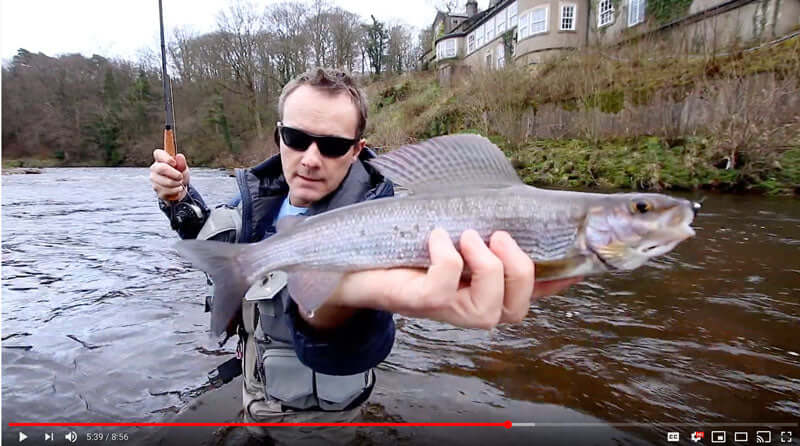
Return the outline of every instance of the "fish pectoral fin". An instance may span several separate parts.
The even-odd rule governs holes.
[[[311,313],[321,306],[332,295],[339,283],[343,275],[343,272],[313,270],[296,270],[289,273],[288,282],[288,290],[291,297],[299,306],[301,310],[307,313]]]
[[[444,186],[465,185],[498,187],[523,184],[512,165],[501,150],[489,140],[479,135],[471,134],[461,134],[437,137],[417,144],[404,146],[367,162],[375,167],[385,176],[413,193],[429,190],[439,190]]]
[[[589,255],[577,255],[557,260],[535,262],[535,281],[547,281],[560,279],[579,276],[591,273],[596,271],[596,266],[594,261]]]

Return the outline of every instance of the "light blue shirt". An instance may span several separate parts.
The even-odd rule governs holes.
[[[288,195],[283,202],[279,211],[272,225],[276,225],[277,223],[282,217],[292,215],[302,215],[309,209],[307,208],[294,206],[290,202]]]

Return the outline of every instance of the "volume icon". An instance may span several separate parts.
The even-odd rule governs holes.
[[[68,442],[74,443],[76,442],[78,437],[76,433],[73,430],[65,435],[65,440],[70,441]]]

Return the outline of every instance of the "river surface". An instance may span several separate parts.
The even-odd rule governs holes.
[[[790,198],[708,195],[696,222],[697,236],[656,261],[631,273],[593,277],[561,294],[534,303],[525,322],[488,331],[461,329],[430,321],[396,317],[398,330],[395,348],[378,370],[378,386],[361,416],[362,421],[578,422],[584,427],[473,428],[457,431],[403,428],[364,430],[361,442],[440,443],[461,435],[467,443],[484,444],[498,439],[511,444],[537,438],[553,445],[574,434],[591,444],[664,444],[667,431],[680,431],[682,442],[695,430],[711,431],[714,424],[744,423],[734,430],[750,431],[751,444],[756,430],[771,429],[775,443],[780,431],[793,431],[796,444],[800,428],[778,425],[800,421],[800,201]],[[2,180],[2,398],[3,439],[16,444],[19,427],[8,427],[9,422],[158,422],[173,419],[191,405],[214,393],[205,388],[206,372],[231,356],[233,343],[220,347],[208,337],[208,314],[203,313],[204,275],[183,262],[170,248],[176,237],[156,205],[145,168],[44,169],[41,175],[3,175]],[[222,171],[193,169],[192,181],[211,205],[226,201],[235,194],[235,181]],[[221,405],[213,412],[219,422],[238,419],[236,404]],[[21,428],[30,436],[52,431],[62,436],[69,428]],[[132,440],[153,437],[146,428],[126,428]],[[235,398],[235,383],[224,387]]]

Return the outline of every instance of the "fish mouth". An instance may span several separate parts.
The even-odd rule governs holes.
[[[654,257],[662,255],[674,249],[681,242],[696,235],[695,231],[690,225],[693,216],[691,216],[679,227],[662,231],[657,239],[648,241],[637,248],[637,251],[642,255],[648,257]]]

